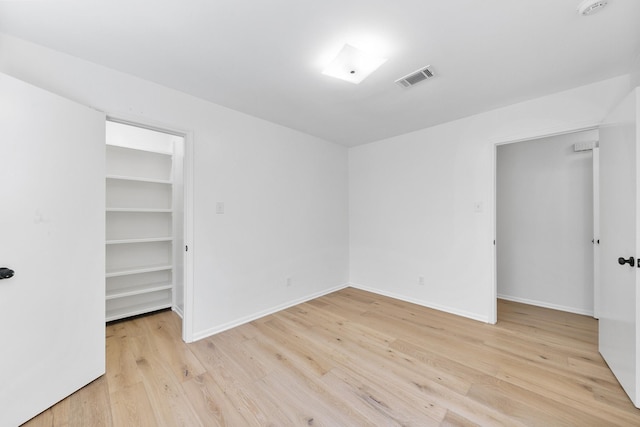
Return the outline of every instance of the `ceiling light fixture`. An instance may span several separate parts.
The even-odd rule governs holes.
[[[593,14],[601,10],[608,4],[608,0],[583,0],[579,5],[577,9],[579,14],[585,16]]]
[[[338,54],[326,68],[322,72],[323,74],[347,81],[355,84],[359,84],[363,80],[382,65],[388,59],[378,57],[365,52],[350,45],[345,44]]]

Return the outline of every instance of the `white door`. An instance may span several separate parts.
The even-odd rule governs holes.
[[[599,350],[635,406],[640,407],[639,379],[640,354],[637,349],[640,339],[637,315],[639,302],[637,261],[640,254],[638,250],[639,212],[637,208],[639,203],[638,169],[639,143],[637,123],[638,119],[638,89],[636,89],[607,117],[600,130],[600,216],[601,220],[600,235],[600,256],[601,286],[599,310]]]
[[[15,270],[15,276],[0,281],[0,426],[15,426],[21,424],[103,374],[105,370],[104,283],[104,190],[104,136],[105,118],[103,114],[0,73],[0,266]]]

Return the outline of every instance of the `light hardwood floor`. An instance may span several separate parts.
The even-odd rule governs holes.
[[[25,424],[30,426],[379,426],[413,425],[482,426],[504,425],[573,426],[640,426],[640,410],[634,408],[597,352],[597,322],[592,318],[500,300],[498,325],[489,325],[354,289],[348,288],[188,345],[180,340],[180,319],[170,311],[109,325],[106,332],[107,374]]]

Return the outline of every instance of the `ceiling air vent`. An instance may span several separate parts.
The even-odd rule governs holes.
[[[420,82],[428,79],[434,77],[434,74],[428,65],[417,70],[395,81],[399,85],[403,87],[410,87],[415,85]]]
[[[586,142],[579,142],[574,144],[574,150],[575,152],[592,150],[593,148],[598,147],[598,141],[588,141]]]

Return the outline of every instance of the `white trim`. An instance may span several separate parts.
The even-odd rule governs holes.
[[[527,141],[573,133],[585,131],[599,128],[601,121],[587,120],[589,121],[577,122],[571,125],[563,125],[555,126],[521,134],[517,134],[510,137],[503,137],[491,138],[489,141],[490,144],[499,145],[508,144]]]
[[[491,218],[492,224],[492,247],[491,256],[492,260],[491,279],[491,283],[492,285],[489,294],[490,299],[489,304],[490,310],[488,314],[488,323],[493,324],[497,324],[497,150],[498,144],[491,144],[492,150],[492,167],[493,173],[492,192],[491,196],[493,199],[489,201],[489,205],[492,206]]]
[[[592,164],[593,172],[592,176],[593,182],[593,255],[593,269],[594,296],[593,305],[593,317],[599,319],[600,315],[601,295],[600,266],[600,249],[599,245],[600,235],[600,183],[599,185],[600,172],[599,147],[595,145],[592,151]]]
[[[271,314],[284,310],[291,307],[314,299],[343,289],[348,288],[351,284],[343,284],[299,298],[253,314],[239,318],[235,320],[199,332],[195,332],[192,336],[193,342],[222,332],[247,323]]]
[[[448,313],[486,323],[491,323],[489,317],[485,316],[481,316],[475,313],[465,311],[437,304],[429,303],[428,302],[390,292],[384,291],[358,284],[350,283],[349,286],[351,287],[398,300],[411,303],[425,307]]]
[[[194,299],[193,295],[194,279],[194,265],[193,261],[194,241],[194,158],[195,141],[193,132],[189,131],[184,135],[183,182],[183,198],[184,208],[183,217],[184,223],[183,236],[183,240],[188,249],[183,252],[184,256],[183,297],[184,309],[182,327],[182,337],[184,341],[188,343],[194,341],[193,335]]]
[[[593,311],[578,308],[559,305],[546,302],[517,297],[507,296],[509,295],[498,294],[498,299],[501,299],[540,307],[562,311],[576,314],[585,315],[593,317]]]
[[[182,310],[177,306],[173,305],[175,306],[172,306],[172,311],[174,311],[180,318],[184,319],[184,314]]]

